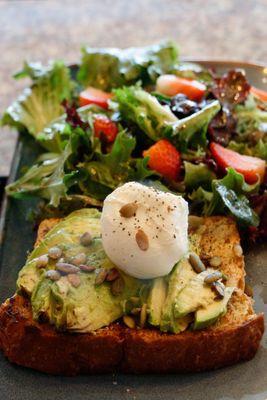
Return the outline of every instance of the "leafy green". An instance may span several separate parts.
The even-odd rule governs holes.
[[[56,207],[59,203],[61,198],[66,196],[66,187],[63,181],[65,173],[64,172],[64,165],[66,160],[71,153],[71,149],[68,145],[62,154],[44,153],[30,169],[21,178],[7,186],[6,189],[7,194],[15,198],[24,198],[30,196],[37,196],[49,200],[49,204],[50,204]]]
[[[263,142],[263,139],[260,139],[256,144],[252,145],[246,142],[239,142],[233,141],[233,140],[229,142],[228,147],[229,148],[241,154],[257,157],[261,158],[267,161],[267,140]]]
[[[135,147],[136,143],[136,139],[123,130],[117,136],[113,145],[111,152],[107,154],[96,153],[96,159],[84,164],[83,167],[86,171],[88,175],[87,179],[82,184],[82,188],[85,193],[92,196],[97,196],[98,199],[102,199],[113,190],[120,185],[130,180],[141,180],[155,173],[147,169],[147,159],[135,159],[131,158],[131,154]]]
[[[250,185],[244,181],[244,177],[233,169],[229,168],[226,175],[222,179],[218,180],[214,179],[212,182],[212,192],[209,192],[200,187],[190,195],[190,199],[197,204],[202,203],[204,215],[210,215],[223,214],[227,212],[234,216],[241,225],[256,226],[258,225],[259,221],[258,215],[251,209],[247,195],[257,192],[259,186],[258,182],[254,184]]]
[[[6,191],[8,195],[17,198],[24,198],[30,196],[38,196],[48,200],[50,205],[57,207],[62,199],[67,197],[67,192],[70,187],[77,183],[77,170],[76,173],[76,181],[74,178],[74,171],[72,174],[68,173],[69,169],[75,170],[75,168],[81,155],[79,154],[81,149],[88,154],[88,158],[92,151],[90,143],[88,139],[88,133],[79,128],[75,128],[72,132],[71,136],[64,149],[61,153],[45,153],[41,155],[33,166],[20,178],[6,187]],[[80,171],[80,179],[85,176]],[[71,162],[71,166],[67,164]]]
[[[174,72],[177,76],[187,79],[192,79],[200,81],[208,85],[210,85],[214,82],[213,77],[210,71],[204,68],[199,64],[193,63],[185,62],[177,65]]]
[[[206,134],[208,126],[213,117],[217,114],[220,109],[220,103],[216,100],[209,103],[201,110],[193,114],[188,117],[182,119],[173,124],[172,130],[170,138],[177,146],[182,152],[186,152],[189,147],[197,148],[198,146],[205,147],[207,143],[207,139]]]
[[[258,131],[267,132],[267,112],[259,108],[255,99],[252,95],[250,95],[244,105],[240,105],[236,106],[234,112],[237,119],[237,131],[240,137],[243,137],[245,141],[247,137],[251,132]]]
[[[130,48],[125,50],[113,48],[103,48],[101,49],[86,47],[82,49],[82,60],[78,74],[78,80],[85,86],[93,86],[106,91],[126,85],[131,85],[139,81],[146,85],[154,82],[159,75],[172,71],[178,61],[178,51],[176,45],[170,41],[167,41],[151,46],[139,48]]]
[[[124,121],[133,122],[153,140],[157,140],[163,137],[167,137],[175,143],[180,150],[185,151],[191,144],[195,149],[199,146],[205,147],[207,142],[206,133],[208,125],[211,120],[220,109],[220,105],[218,101],[213,101],[205,106],[202,110],[186,118],[179,120],[170,110],[168,106],[164,106],[160,104],[156,97],[137,87],[123,87],[125,88],[115,90],[115,100]]]
[[[184,182],[186,186],[187,189],[190,190],[197,188],[200,186],[204,187],[202,188],[210,189],[212,180],[216,177],[214,173],[209,169],[207,165],[202,163],[198,164],[194,164],[186,161],[184,163],[185,171],[185,175]]]
[[[71,134],[71,130],[69,125],[66,121],[67,117],[65,113],[57,119],[53,121],[48,125],[40,132],[36,135],[36,139],[39,144],[47,150],[54,152],[62,152],[66,145]],[[92,118],[94,114],[110,114],[106,110],[94,105],[88,105],[77,109],[77,112],[83,122],[87,123],[91,123]]]
[[[1,124],[11,126],[21,130],[27,129],[28,132],[35,137],[51,122],[63,114],[64,110],[61,104],[64,99],[70,99],[74,88],[69,69],[60,61],[56,61],[46,67],[42,67],[40,63],[37,68],[35,64],[25,64],[23,71],[16,76],[19,77],[29,76],[33,79],[33,83],[30,88],[25,89],[22,95],[7,108],[2,118]]]
[[[118,104],[119,110],[124,121],[133,122],[153,140],[157,140],[162,137],[171,124],[177,121],[177,119],[170,109],[161,105],[155,97],[138,87],[124,87],[124,88],[115,90],[115,99]]]

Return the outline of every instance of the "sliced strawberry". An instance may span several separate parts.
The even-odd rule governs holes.
[[[199,101],[201,100],[206,90],[206,86],[200,82],[195,80],[191,80],[178,77],[175,75],[167,75],[169,74],[160,76],[157,80],[156,86],[156,90],[161,93],[168,96],[174,96],[179,93],[186,95],[190,100]]]
[[[108,107],[108,100],[112,98],[114,94],[102,91],[102,90],[91,87],[88,87],[88,88],[81,92],[79,96],[79,100],[80,106],[83,106],[91,104],[95,104],[103,108],[107,109]]]
[[[260,100],[265,101],[267,101],[267,92],[265,91],[252,86],[250,89],[250,92],[260,99]]]
[[[147,150],[143,151],[143,156],[145,157],[149,156],[148,166],[153,170],[161,174],[166,178],[173,180],[177,180],[180,171],[181,163],[180,153],[177,150],[169,141],[165,139],[161,139],[153,145]]]
[[[210,145],[211,152],[219,167],[226,169],[227,167],[231,167],[243,175],[247,183],[255,183],[259,177],[262,182],[265,172],[265,161],[259,158],[250,156],[242,155],[232,150],[225,148],[217,143],[213,142]]]
[[[101,135],[104,135],[106,142],[110,143],[114,142],[118,132],[118,128],[116,124],[106,116],[104,115],[99,114],[94,117],[94,124],[93,122],[94,128],[94,132],[95,136],[101,138]]]

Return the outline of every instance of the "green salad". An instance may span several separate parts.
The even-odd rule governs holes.
[[[75,209],[78,201],[84,204],[100,206],[105,197],[121,184],[130,181],[136,181],[181,195],[189,202],[191,214],[206,215],[231,215],[242,228],[247,228],[254,238],[267,238],[267,194],[266,190],[267,130],[267,93],[250,85],[243,70],[230,70],[221,76],[196,64],[183,63],[179,61],[178,49],[173,42],[167,41],[148,47],[124,49],[95,48],[83,47],[80,63],[75,67],[69,67],[62,61],[54,61],[45,66],[39,63],[25,62],[23,69],[15,75],[16,79],[27,77],[33,82],[7,109],[2,116],[2,124],[16,128],[23,135],[31,135],[42,149],[42,153],[32,166],[16,181],[6,186],[7,195],[17,198],[36,196],[45,200],[47,209],[56,210],[67,204]]]

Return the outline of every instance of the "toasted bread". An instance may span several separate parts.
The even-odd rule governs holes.
[[[186,331],[179,334],[163,333],[156,329],[151,328],[143,329],[129,329],[119,322],[114,323],[93,333],[79,334],[74,334],[56,331],[53,326],[46,323],[40,323],[33,320],[30,301],[19,294],[8,300],[0,307],[0,347],[8,359],[12,362],[48,373],[56,374],[73,375],[81,373],[101,373],[120,370],[125,372],[142,373],[152,373],[201,371],[219,368],[224,366],[251,359],[255,354],[259,346],[264,329],[263,314],[257,315],[253,312],[252,301],[243,291],[245,273],[243,256],[235,255],[234,246],[239,243],[239,236],[235,224],[231,219],[224,217],[210,217],[204,219],[200,244],[201,257],[208,259],[214,256],[219,256],[222,262],[219,269],[228,275],[229,284],[238,288],[230,300],[227,313],[216,324],[209,328],[195,332]],[[59,220],[51,219],[42,222],[39,228],[36,244],[40,242],[44,236]]]

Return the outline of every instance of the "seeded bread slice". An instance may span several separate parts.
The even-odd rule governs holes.
[[[218,368],[253,358],[259,346],[264,329],[263,314],[256,315],[253,310],[251,299],[243,293],[245,272],[243,256],[235,253],[234,246],[239,243],[239,237],[235,224],[231,219],[223,217],[210,217],[204,219],[201,227],[200,250],[201,257],[209,262],[212,257],[220,257],[221,263],[219,269],[228,275],[228,284],[238,287],[230,301],[226,315],[210,328],[195,332],[188,331],[178,334],[161,333],[158,329],[130,329],[119,323],[114,323],[107,327],[90,334],[76,334],[57,332],[54,327],[46,323],[41,324],[33,320],[30,301],[22,296],[16,295],[12,298],[7,300],[0,308],[0,347],[5,355],[11,362],[52,374],[75,375],[81,373],[101,373],[119,370],[124,372],[141,373],[157,373],[201,371]],[[39,228],[37,242],[57,223],[57,219],[44,220]]]

